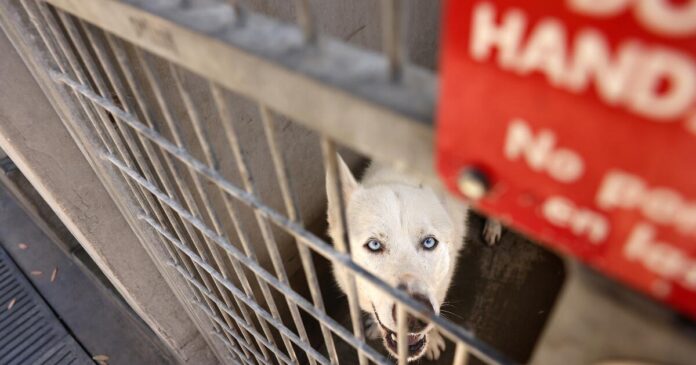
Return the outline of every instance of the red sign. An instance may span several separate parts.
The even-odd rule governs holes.
[[[529,2],[520,0],[449,0],[446,7],[441,89],[437,134],[438,168],[448,187],[457,192],[463,171],[472,166],[489,178],[491,189],[477,204],[482,210],[561,251],[574,256],[644,292],[696,317],[696,0],[574,0]]]

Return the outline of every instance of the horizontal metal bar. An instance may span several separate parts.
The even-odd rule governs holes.
[[[251,326],[243,322],[242,326],[262,342],[265,347],[269,349],[282,361],[287,364],[293,364],[293,361],[290,359],[273,344],[262,337],[263,335],[257,331]],[[221,303],[222,302],[208,290],[204,290],[203,285],[197,280],[183,267],[171,261],[169,265],[174,267],[182,276],[209,298],[215,302]],[[224,305],[220,305],[228,314],[238,322],[244,320]],[[209,315],[215,315],[210,312]],[[219,321],[219,317],[218,319],[215,321]]]
[[[137,60],[137,66],[142,67],[146,78],[151,87],[165,123],[169,130],[177,146],[183,146],[183,140],[178,126],[174,121],[172,114],[170,105],[165,98],[162,92],[162,87],[159,81],[155,76],[151,67],[141,49],[135,48]],[[181,173],[176,165],[174,165],[169,154],[164,153],[163,155],[175,178],[174,179],[182,194],[188,210],[197,216],[202,216],[190,189],[186,186]],[[251,293],[252,291],[249,281],[237,261],[231,260],[233,269],[246,293]],[[201,192],[203,188],[200,180],[200,175],[188,168],[187,170],[193,180],[194,186],[205,205],[208,201],[207,194]],[[208,238],[204,236],[205,247],[212,253],[213,257],[217,262],[221,259],[218,256],[217,251],[210,242]],[[274,343],[270,330],[264,321],[259,320],[262,326],[264,333],[271,343]],[[242,307],[240,309],[247,323],[251,323],[251,318],[246,308]],[[247,332],[243,332],[245,338],[248,337]],[[233,211],[230,216],[234,220]],[[265,353],[264,348],[260,346],[263,353]],[[111,36],[106,37],[113,41]],[[262,286],[266,300],[265,290]],[[205,251],[202,247],[200,250]],[[118,57],[119,52],[116,52]]]
[[[49,51],[50,55],[60,68],[66,71],[71,70],[82,82],[86,82],[87,76],[84,71],[80,66],[79,60],[71,50],[67,39],[67,35],[60,31],[61,29],[45,4],[26,1],[23,1],[23,6],[36,28],[45,46]],[[108,141],[98,125],[99,123],[92,112],[94,105],[90,105],[80,97],[80,93],[75,95],[83,109],[87,114],[89,120],[102,141],[104,147],[111,150]],[[104,111],[96,107],[95,111],[99,115],[99,119],[107,128],[121,156],[126,156],[123,145],[115,134],[113,127]],[[136,187],[129,185],[135,197],[143,208],[145,204],[139,194]],[[154,208],[154,202],[149,195],[145,194],[143,195]],[[155,209],[158,219],[162,219],[161,215]],[[36,5],[36,8],[30,6],[29,4]],[[79,44],[76,50],[80,51]],[[169,248],[165,243],[165,249]],[[174,252],[168,252],[173,256]],[[68,28],[69,35],[71,28]]]
[[[169,68],[179,95],[183,102],[186,109],[186,114],[194,131],[198,144],[202,151],[206,162],[206,166],[213,170],[217,170],[218,162],[212,146],[209,142],[199,113],[188,90],[181,79],[178,69],[170,63]],[[199,175],[192,172],[194,184],[202,200],[210,222],[218,235],[226,237],[220,218],[215,210],[209,195],[202,183]],[[241,242],[244,247],[245,254],[256,261],[256,256],[251,247],[246,244],[246,238],[241,238],[245,231],[239,227],[236,211],[230,206],[229,196],[220,190],[228,214],[234,225]],[[267,287],[263,282],[259,281],[260,287],[265,300],[274,318],[279,319],[280,315],[275,300]],[[294,315],[292,303],[288,303],[295,320],[295,324],[299,331],[301,339],[306,340],[304,329],[301,319]],[[290,356],[293,360],[297,360],[293,346],[285,336],[281,336],[283,341]],[[242,269],[234,269],[242,281],[247,280]],[[239,266],[232,260],[234,266]],[[312,359],[311,365],[316,365]],[[220,189],[219,185],[215,185]]]
[[[245,265],[253,272],[285,295],[289,297],[303,309],[318,320],[326,325],[341,338],[357,349],[363,351],[374,361],[378,363],[383,363],[383,356],[377,353],[362,341],[355,338],[343,327],[326,314],[317,310],[305,299],[300,295],[287,287],[255,262],[243,256],[241,252],[222,237],[217,235],[199,220],[181,208],[178,203],[168,198],[136,173],[112,156],[104,157],[139,183],[143,185],[161,200],[179,213],[184,219],[188,220],[205,234]],[[226,285],[230,283],[214,272],[212,268],[202,262],[198,263],[217,280],[221,280]],[[157,223],[148,217],[148,223],[157,229]],[[502,364],[511,363],[502,361],[494,360]],[[169,234],[168,239],[174,239]]]
[[[50,71],[51,77],[71,87],[110,112],[200,174],[221,187],[224,191],[250,207],[260,212],[266,217],[321,255],[355,274],[360,276],[408,307],[417,316],[435,323],[445,334],[467,343],[475,355],[483,360],[505,364],[512,362],[467,331],[446,319],[434,314],[423,305],[399,290],[394,288],[353,262],[348,255],[339,252],[322,240],[296,223],[291,221],[281,214],[260,202],[258,198],[231,184],[218,172],[209,168],[189,154],[185,149],[177,147],[153,130],[145,126],[133,116],[125,112],[109,100],[98,96],[88,88],[76,82],[69,77],[58,72]],[[250,267],[256,264],[248,262],[238,249],[211,230],[197,218],[191,215],[176,202],[169,198],[155,187],[112,156],[103,156],[143,185],[152,193],[169,205],[217,243],[243,257],[242,261]],[[274,277],[262,268],[257,268],[279,284]]]
[[[202,301],[192,300],[208,317],[219,325],[226,332],[251,352],[258,361],[267,365],[271,364],[265,359],[263,355],[258,353],[249,343],[239,336],[240,335],[209,309]],[[221,301],[198,281],[192,277],[189,271],[185,268],[173,262],[169,262],[168,264],[176,269],[186,280],[207,297],[219,304],[220,307],[229,315],[238,322],[243,319],[230,310],[228,306]],[[290,360],[281,353],[281,357],[286,364],[293,364]],[[264,343],[268,348],[274,351],[271,347],[268,347],[269,343]]]
[[[244,356],[240,356],[241,353],[237,350],[235,346],[233,346],[231,342],[230,342],[221,334],[217,331],[211,331],[212,335],[214,336],[225,345],[228,349],[232,351],[234,356],[233,360],[241,359],[240,360],[244,362],[242,363],[247,365],[249,364],[249,360]]]
[[[384,357],[366,344],[357,340],[342,326],[326,314],[316,309],[303,297],[281,282],[257,263],[246,256],[222,237],[216,234],[201,221],[182,208],[179,204],[160,192],[151,184],[125,165],[112,155],[105,155],[104,158],[137,182],[152,192],[155,196],[178,212],[181,217],[189,221],[204,234],[209,237],[252,271],[283,294],[289,297],[304,310],[319,321],[327,325],[333,332],[354,347],[368,353],[375,362],[383,363]],[[208,271],[215,280],[220,279],[224,283],[230,283],[219,275],[213,274],[214,269],[201,261],[199,265]],[[253,307],[262,310],[252,299]],[[148,217],[150,226],[154,222]],[[209,272],[206,267],[212,269]],[[160,226],[153,226],[155,229]]]
[[[186,303],[181,308],[177,299],[187,286],[182,280],[161,264],[164,253],[158,245],[148,244],[160,240],[159,236],[139,229],[144,225],[126,213],[138,208],[132,199],[123,199],[129,195],[126,187],[118,181],[119,177],[111,174],[106,165],[96,157],[101,147],[94,132],[82,127],[87,123],[84,115],[70,93],[54,84],[48,74],[49,64],[53,64],[36,32],[26,19],[16,0],[1,0],[0,5],[0,24],[16,48],[61,120],[39,118],[45,125],[33,132],[59,131],[54,134],[49,133],[46,141],[38,140],[46,152],[51,144],[60,141],[66,147],[78,147],[88,162],[87,175],[68,174],[73,181],[68,183],[70,193],[79,190],[82,199],[88,199],[96,206],[107,208],[115,202],[118,210],[106,215],[108,219],[91,219],[100,216],[99,209],[89,211],[89,223],[109,221],[109,225],[93,226],[83,232],[98,233],[109,239],[87,238],[80,234],[79,224],[71,231],[84,243],[88,252],[96,259],[103,255],[108,259],[96,261],[132,306],[174,353],[178,361],[205,364],[216,362],[212,353],[221,354],[219,343],[207,336],[210,326],[199,311]],[[110,274],[121,269],[117,262],[125,262],[132,274],[143,268],[147,269],[131,285]],[[71,215],[70,206],[81,199],[69,199],[57,211],[67,223],[74,218],[84,216],[84,207],[80,205],[76,214]],[[106,189],[90,199],[85,189],[75,190],[75,179],[79,179],[84,186],[96,187],[103,184]],[[166,281],[155,285],[148,284],[146,272]],[[118,243],[99,248],[95,251],[92,245],[99,242]],[[81,157],[64,159],[71,162],[71,168],[80,164]],[[60,179],[47,179],[51,188],[59,185]],[[91,169],[95,170],[100,180],[90,179]],[[29,122],[17,130],[31,131]],[[31,138],[17,138],[16,141],[30,142]],[[143,256],[148,264],[137,266]],[[68,130],[68,139],[58,138]],[[10,120],[3,120],[3,126],[11,125]],[[56,159],[59,149],[51,155]],[[118,220],[125,217],[122,225]],[[144,288],[142,299],[139,293]],[[207,334],[199,337],[198,332]],[[36,155],[36,149],[29,152]],[[33,103],[34,108],[41,106]],[[57,174],[64,176],[64,171]],[[157,270],[152,270],[153,263]],[[106,198],[103,202],[98,198]]]
[[[186,2],[185,6],[170,2],[132,1],[128,3],[103,0],[80,2],[69,0],[47,0],[52,4],[204,77],[263,104],[303,125],[370,157],[421,176],[433,184],[438,184],[433,164],[432,124],[436,90],[436,77],[432,72],[410,65],[404,65],[400,82],[393,83],[387,73],[387,61],[383,55],[344,44],[340,41],[321,36],[317,46],[307,46],[301,29],[260,15],[246,13],[243,25],[236,24],[231,5],[205,2]]]
[[[138,86],[134,75],[125,55],[125,51],[119,42],[108,35],[104,38],[95,38],[99,35],[92,26],[82,23],[87,37],[86,42],[92,45],[96,59],[103,69],[108,81],[127,112],[134,113],[139,108],[148,126],[153,127],[150,107],[146,102],[142,91]],[[181,185],[181,181],[177,176],[177,171],[171,160],[171,155],[163,154],[165,165],[163,165],[154,149],[142,135],[138,134],[140,141],[145,148],[146,154],[162,184],[167,194],[172,197],[176,196],[176,190],[170,180],[170,173],[179,188],[188,199],[189,191]],[[170,216],[172,226],[180,237],[185,237],[182,232],[186,233],[198,252],[207,259],[207,253],[192,227],[182,221],[184,232],[179,226],[178,220]],[[208,278],[196,268],[208,288],[211,284]],[[109,45],[115,56],[115,63],[108,55],[107,49]],[[124,81],[120,78],[116,68],[117,64],[119,69],[123,71]],[[95,71],[89,71],[97,81],[101,76]],[[218,287],[227,304],[229,300],[222,290]],[[134,98],[128,97],[127,89],[131,91]],[[106,95],[104,86],[100,94]],[[64,13],[60,13],[61,18],[67,18]],[[218,263],[218,259],[213,251],[213,255]],[[242,331],[247,339],[249,335]],[[80,39],[77,43],[84,43]],[[86,56],[88,61],[90,56]]]
[[[256,195],[256,186],[238,140],[237,134],[230,118],[231,115],[217,87],[210,81],[209,86],[214,98],[217,113],[221,120],[236,162],[236,166],[246,191],[252,195]],[[278,246],[277,241],[272,231],[271,226],[262,214],[255,210],[254,214],[257,224],[266,247],[266,251],[271,259],[277,277],[283,284],[290,285]],[[194,113],[190,113],[192,116],[191,120],[204,153],[207,164],[210,168],[216,170],[217,162],[212,152],[212,147],[204,135],[202,126],[199,118],[193,118]],[[308,341],[308,336],[298,308],[290,301],[286,301],[292,318],[300,337],[304,341]],[[187,92],[180,90],[185,102],[189,99],[188,109],[194,110],[195,106],[191,104]],[[220,185],[216,184],[222,195],[227,197]],[[226,203],[229,212],[233,213],[234,209]],[[316,365],[313,359],[310,359],[310,365]],[[211,152],[206,153],[207,149]],[[227,199],[224,201],[229,204]]]
[[[70,60],[74,70],[78,70],[77,65],[73,64],[78,61],[73,59],[77,56],[81,59],[87,70],[81,70],[76,74],[85,73],[83,77],[89,77],[93,82],[101,95],[108,95],[108,86],[99,73],[96,68],[96,64],[87,49],[85,43],[82,39],[75,24],[65,13],[59,11],[58,16],[68,34],[59,36],[60,32],[58,27],[57,20],[52,18],[48,12],[48,8],[40,7],[47,19],[50,19],[49,24],[54,35],[59,39],[59,43]],[[136,164],[149,180],[154,181],[156,180],[145,163],[146,159],[138,147],[130,133],[124,130],[121,135],[125,140],[125,145],[133,154]],[[154,170],[163,182],[166,182],[166,177],[162,176],[163,169],[158,166],[158,160],[153,158],[154,156],[145,139],[141,134],[137,134],[145,149],[145,154],[153,164]],[[176,230],[177,235],[184,237],[181,232],[177,227],[176,220],[172,213],[165,209],[165,217]],[[69,40],[75,46],[76,54],[69,54],[64,43]],[[106,126],[115,141],[119,138],[117,134],[109,122]],[[118,88],[115,88],[121,100],[124,100]],[[124,157],[127,155],[120,154]]]
[[[84,73],[84,77],[89,77],[95,85],[101,95],[106,95],[110,92],[107,83],[97,69],[97,64],[88,51],[86,44],[83,40],[72,18],[63,12],[58,12],[58,17],[68,34],[59,36],[60,32],[58,27],[57,20],[52,18],[48,12],[48,8],[42,5],[41,9],[49,23],[54,35],[59,39],[59,43],[75,71],[80,70],[76,74]],[[123,130],[120,135],[125,141],[125,146],[133,155],[133,160],[140,170],[144,172],[146,178],[151,181],[156,181],[155,177],[146,163],[149,159],[157,176],[171,197],[171,188],[160,162],[147,140],[140,134],[136,133],[145,149],[142,152],[128,130]],[[167,209],[163,209],[165,216],[161,218],[172,226],[179,237],[185,237],[178,225],[176,217]],[[120,141],[119,135],[109,121],[103,124],[108,131],[114,141]],[[123,94],[120,85],[112,83],[113,88],[119,97],[125,104],[127,109],[130,104]],[[77,53],[73,54],[68,51],[65,45],[68,41],[73,44]],[[86,70],[81,70],[75,64],[77,62],[76,55],[86,67]],[[110,77],[109,81],[114,81],[115,73],[106,68],[107,73]],[[149,125],[151,125],[147,111],[143,109],[143,113]],[[136,92],[136,100],[140,101],[140,94]],[[117,118],[115,121],[117,125],[121,123]],[[123,151],[120,156],[127,158]],[[190,271],[195,269],[188,265]],[[151,208],[157,209],[153,204]],[[137,91],[137,87],[132,90]],[[99,63],[104,66],[103,62]]]
[[[256,302],[253,298],[249,297],[202,259],[149,216],[143,214],[138,217],[147,223],[163,236],[171,242],[180,250],[211,275],[216,280],[225,286],[233,295],[237,297],[259,314],[268,322],[275,326],[278,331],[286,336],[300,348],[323,364],[330,364],[328,360],[321,354],[311,347],[309,343],[304,341],[288,328],[280,321],[276,319]],[[299,294],[295,293],[291,290],[288,290],[300,298]]]

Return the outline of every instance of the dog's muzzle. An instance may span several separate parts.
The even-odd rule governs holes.
[[[407,328],[408,361],[412,361],[421,357],[425,352],[428,341],[427,328],[428,324],[412,316],[407,316]],[[383,338],[383,343],[386,349],[394,356],[398,356],[398,336],[396,332],[388,328],[382,322],[373,304],[373,314],[382,330]],[[392,315],[396,317],[394,308],[392,311]]]
[[[408,332],[415,333],[423,332],[427,327],[428,323],[410,314],[407,314],[406,319],[406,324]],[[432,303],[429,298],[425,295],[417,293],[409,293],[410,296],[416,301],[422,304],[434,313],[435,311],[434,305]],[[395,324],[397,322],[396,315],[396,305],[394,304],[391,311],[392,318]],[[408,292],[405,285],[399,285],[397,288]]]

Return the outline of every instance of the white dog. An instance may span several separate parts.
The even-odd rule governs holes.
[[[351,254],[354,261],[387,283],[403,290],[438,315],[450,285],[459,253],[464,244],[466,228],[467,205],[425,186],[419,181],[376,163],[371,165],[359,183],[339,156],[339,169],[346,209]],[[395,301],[389,296],[367,281],[357,277],[356,282],[360,308],[370,314],[367,327],[367,337],[374,339],[381,338],[385,347],[392,355],[397,356],[396,318]],[[410,316],[407,321],[408,339],[408,360],[413,361],[425,355],[430,359],[437,359],[445,347],[444,339],[431,325]],[[489,221],[483,234],[490,245],[499,239],[502,227],[495,221]],[[336,241],[339,217],[332,214],[333,208],[338,204],[329,197],[329,236]],[[334,274],[340,288],[346,293],[346,273],[340,268],[334,266]]]

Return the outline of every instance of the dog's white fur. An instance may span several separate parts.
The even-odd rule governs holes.
[[[361,181],[357,181],[339,156],[339,172],[342,183],[352,259],[370,272],[392,286],[405,285],[408,291],[428,297],[437,314],[450,286],[459,253],[465,242],[467,208],[465,204],[423,185],[421,181],[376,163],[372,164],[366,171]],[[382,337],[386,344],[387,333],[384,327],[396,333],[397,327],[392,315],[393,298],[358,276],[356,280],[360,309],[371,314],[366,333],[373,338]],[[425,333],[426,344],[419,353],[411,354],[409,361],[425,356],[436,360],[445,346],[443,338],[430,325],[419,333]],[[332,213],[337,202],[329,197],[329,234],[335,243],[338,236],[339,217]],[[340,267],[334,267],[334,273],[337,283],[343,291],[347,292],[346,273]],[[378,239],[384,246],[384,252],[374,253],[364,246],[372,238]],[[440,243],[432,250],[424,250],[422,240],[429,236],[435,237]],[[497,240],[500,234],[499,226],[487,227],[493,240]],[[394,356],[392,349],[385,345]]]

